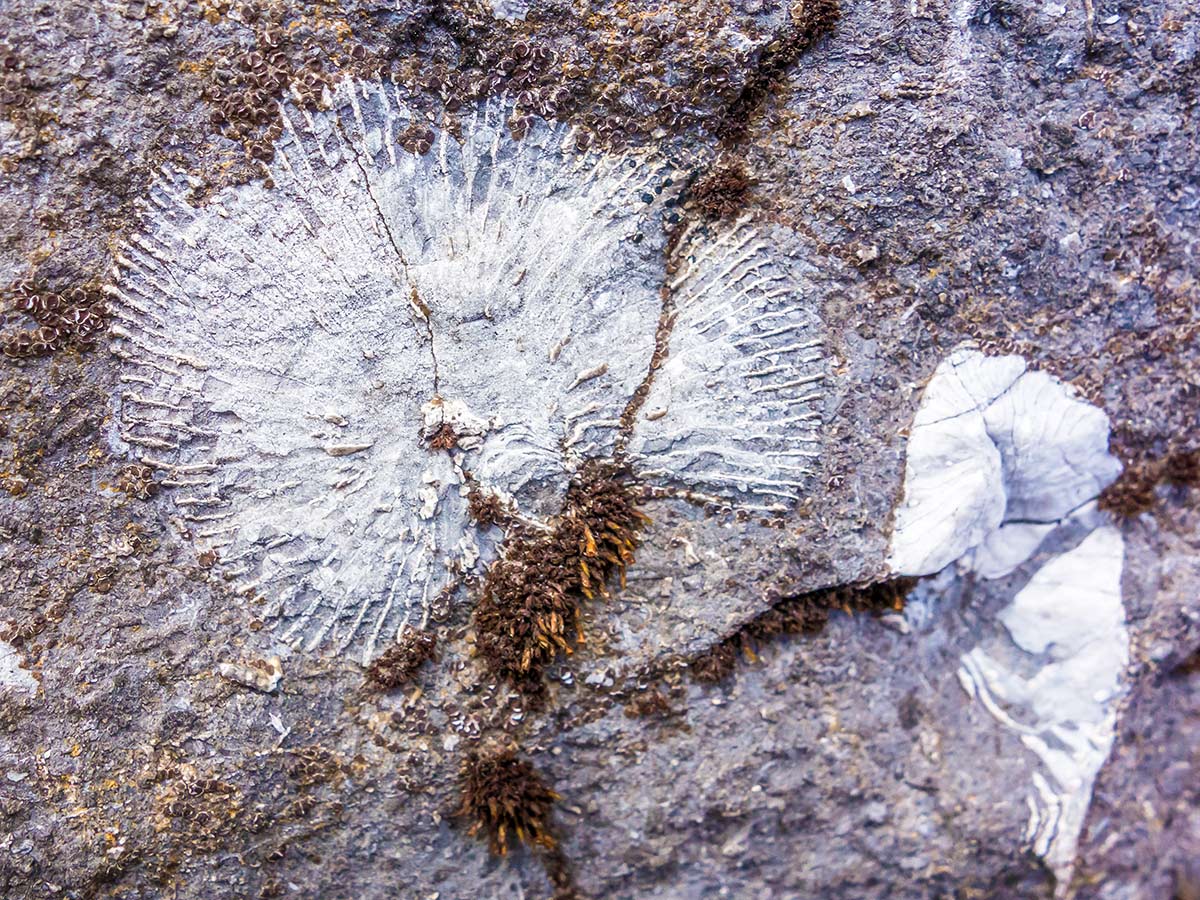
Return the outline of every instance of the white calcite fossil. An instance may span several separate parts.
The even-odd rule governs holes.
[[[822,383],[826,376],[819,319],[813,309],[795,300],[814,291],[801,290],[805,271],[798,260],[785,267],[780,252],[769,245],[771,237],[744,223],[710,240],[694,240],[669,285],[671,328],[665,361],[658,370],[629,446],[649,476],[673,479],[690,486],[702,485],[738,499],[738,505],[765,511],[798,500],[819,453]]]
[[[970,695],[981,701],[997,720],[1020,734],[1022,742],[1041,760],[1045,770],[1032,772],[1033,790],[1027,798],[1031,813],[1025,837],[1058,876],[1060,885],[1068,883],[1095,778],[1113,746],[1116,706],[1122,692],[1121,677],[1128,662],[1129,640],[1121,594],[1121,576],[1124,556],[1122,536],[1112,525],[1098,527],[1075,548],[1053,558],[1039,569],[998,616],[1010,639],[976,647],[962,658],[959,678]]]
[[[1044,563],[998,614],[1003,634],[986,639],[962,657],[958,677],[965,690],[1005,727],[1016,731],[1041,764],[1032,768],[1026,840],[1057,874],[1060,885],[1067,885],[1095,777],[1110,752],[1129,643],[1121,594],[1123,538],[1096,510],[1095,497],[1120,473],[1120,464],[1108,451],[1109,422],[1103,411],[1076,397],[1071,389],[1045,373],[1028,371],[1021,357],[991,358],[963,346],[940,365],[926,387],[909,436],[903,502],[897,511],[888,565],[898,574],[929,575],[957,562],[959,569],[990,580],[1010,574],[1028,561],[1052,534],[1086,533],[1082,543]]]
[[[199,547],[214,550],[246,594],[265,599],[264,617],[278,621],[284,639],[305,647],[358,648],[366,660],[407,625],[425,624],[490,545],[474,535],[464,511],[467,480],[510,497],[531,517],[554,512],[580,460],[623,453],[642,476],[738,507],[783,511],[800,495],[815,458],[823,372],[820,322],[809,310],[802,271],[783,234],[746,223],[681,235],[668,277],[666,227],[682,178],[668,161],[652,154],[579,152],[574,130],[539,122],[518,142],[507,131],[512,108],[494,101],[436,127],[407,107],[391,83],[343,82],[321,114],[283,109],[285,128],[269,173],[275,185],[249,184],[194,204],[185,179],[169,176],[153,187],[143,231],[122,253],[111,293],[113,350],[125,359],[114,419],[113,443],[165,472],[170,499]],[[418,156],[399,146],[411,129],[432,131],[432,149]]]
[[[903,503],[897,508],[888,564],[892,571],[906,575],[931,575],[970,552],[983,574],[995,576],[1011,570],[1031,555],[1052,526],[1091,500],[1120,473],[1120,464],[1108,451],[1109,422],[1103,411],[1076,397],[1073,390],[1045,372],[1027,371],[1025,361],[1017,356],[989,357],[969,347],[959,348],[939,366],[926,387],[908,441]]]
[[[12,645],[0,639],[0,691],[9,690],[29,693],[36,692],[39,686],[38,682],[21,664],[21,655]]]

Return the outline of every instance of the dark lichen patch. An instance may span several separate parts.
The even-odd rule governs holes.
[[[211,121],[227,137],[243,145],[249,159],[267,163],[274,157],[274,143],[284,129],[278,102],[288,95],[303,107],[314,108],[319,105],[329,78],[318,53],[305,54],[309,28],[291,17],[283,4],[265,4],[245,3],[238,10],[239,19],[253,29],[255,47],[215,64],[201,96],[213,106]]]
[[[833,610],[841,610],[849,614],[864,613],[880,613],[902,609],[906,598],[918,581],[914,578],[901,577],[867,584],[839,586],[822,589],[783,599],[718,642],[689,659],[689,670],[694,679],[702,683],[719,683],[732,674],[739,660],[744,657],[754,661],[761,646],[781,636],[809,635],[818,633],[824,628]]]
[[[292,751],[265,753],[240,767],[215,767],[186,761],[174,746],[144,764],[118,756],[118,768],[107,767],[113,757],[105,755],[104,777],[81,788],[90,802],[76,824],[89,834],[105,833],[105,841],[96,850],[97,861],[87,882],[90,888],[135,881],[143,888],[154,884],[153,896],[172,896],[200,870],[210,872],[217,859],[234,857],[259,873],[264,884],[276,877],[275,864],[284,860],[289,842],[297,844],[327,827],[340,813],[340,804],[323,800],[314,792],[322,785],[337,788],[342,769],[339,757],[315,744]],[[150,803],[143,816],[133,817],[129,812],[135,798]],[[63,803],[67,796],[51,789],[51,795]],[[255,784],[270,784],[267,791],[253,790]]]
[[[427,438],[427,443],[430,449],[437,450],[455,450],[458,446],[459,435],[450,423],[441,423]]]
[[[12,125],[14,135],[19,141],[20,148],[15,154],[0,157],[0,171],[10,175],[20,162],[37,157],[44,146],[51,141],[58,118],[52,110],[38,102],[36,80],[20,53],[7,44],[0,44],[0,115]]]
[[[579,621],[582,602],[607,595],[607,582],[615,575],[623,580],[626,567],[632,563],[641,528],[650,521],[638,508],[639,499],[629,468],[618,462],[595,460],[584,463],[568,489],[562,512],[544,529],[519,521],[510,531],[501,557],[489,568],[473,618],[477,652],[492,675],[507,681],[528,697],[541,697],[546,692],[542,672],[561,653],[571,653],[575,643],[582,641]]]
[[[423,664],[436,656],[436,636],[431,632],[419,629],[407,628],[395,644],[370,663],[365,673],[368,684],[381,690],[393,690],[411,681]]]
[[[790,7],[788,24],[776,38],[768,44],[764,51],[758,68],[747,81],[738,97],[729,107],[718,129],[718,135],[727,146],[744,141],[749,126],[764,102],[778,87],[788,70],[802,54],[822,37],[832,31],[841,15],[838,0],[798,0]]]
[[[123,467],[118,473],[114,486],[117,490],[134,499],[147,500],[156,495],[161,487],[160,482],[154,478],[154,468],[140,463],[132,463]]]
[[[1200,485],[1200,450],[1174,452],[1163,461],[1162,472],[1162,478],[1165,483],[1175,486],[1190,487]]]
[[[1157,503],[1157,489],[1162,485],[1186,488],[1200,485],[1200,450],[1176,450],[1156,459],[1146,459],[1128,464],[1119,478],[1106,488],[1099,497],[1099,507],[1121,518],[1134,518],[1152,509]]]
[[[745,208],[753,181],[748,172],[745,162],[740,159],[729,159],[719,163],[695,181],[689,192],[690,198],[705,218],[717,220],[734,218]]]
[[[549,850],[558,846],[551,830],[550,819],[553,805],[561,797],[548,787],[529,761],[519,757],[515,750],[505,749],[491,752],[470,753],[461,765],[461,801],[456,815],[469,822],[468,835],[485,837],[492,853],[501,856],[506,854],[512,841]]]
[[[1170,675],[1177,677],[1189,677],[1193,675],[1200,674],[1200,646],[1197,646],[1177,661],[1170,669]]]
[[[61,291],[52,290],[44,281],[29,279],[15,283],[6,292],[5,334],[0,338],[0,351],[11,360],[51,354],[67,347],[86,349],[93,346],[107,322],[107,308],[99,287],[94,284],[71,287]],[[12,325],[19,324],[20,320],[30,321],[37,326],[10,330]]]

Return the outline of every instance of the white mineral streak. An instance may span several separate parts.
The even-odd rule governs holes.
[[[14,691],[27,692],[36,692],[38,688],[38,682],[26,669],[21,666],[21,656],[13,646],[4,641],[0,641],[0,689],[8,688]]]
[[[214,549],[247,593],[263,597],[285,640],[305,647],[360,648],[364,662],[408,625],[420,625],[464,570],[494,551],[494,543],[466,541],[465,478],[516,500],[530,517],[556,509],[580,459],[608,455],[627,442],[638,465],[669,480],[749,506],[793,500],[816,452],[819,331],[788,278],[795,266],[746,222],[701,244],[698,234],[676,283],[665,293],[664,216],[681,181],[665,160],[649,155],[577,152],[572,130],[538,122],[519,143],[506,130],[512,108],[496,101],[461,115],[456,134],[435,128],[432,150],[420,157],[399,147],[401,132],[434,126],[406,107],[391,83],[344,82],[333,95],[330,112],[310,114],[287,107],[271,175],[276,187],[247,184],[197,206],[184,179],[169,175],[152,189],[144,229],[119,256],[118,284],[110,288],[115,352],[126,360],[115,405],[114,444],[167,471],[172,499],[198,546]],[[649,400],[664,407],[631,435],[621,417],[650,372],[661,318],[670,331],[671,355]],[[456,439],[443,451],[428,445],[443,424]]]
[[[1056,874],[1061,890],[1069,883],[1078,839],[1090,801],[1095,778],[1112,747],[1116,717],[1114,707],[1122,692],[1121,677],[1128,661],[1129,640],[1121,594],[1123,543],[1119,530],[1102,525],[1071,551],[1055,557],[1041,567],[998,617],[1012,641],[974,649],[963,657],[959,677],[969,694],[979,699],[996,719],[1020,734],[1022,742],[1042,761],[1046,772],[1034,771],[1026,838]]]
[[[1046,373],[1026,371],[1025,360],[1015,356],[989,358],[966,346],[957,350],[938,367],[924,392],[908,443],[903,504],[897,509],[888,565],[896,574],[923,575],[934,573],[974,550],[973,563],[986,578],[1009,573],[1030,556],[1053,526],[1099,494],[1120,472],[1120,463],[1107,451],[1109,423],[1103,411],[1075,397],[1073,390]]]

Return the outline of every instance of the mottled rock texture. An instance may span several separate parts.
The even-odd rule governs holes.
[[[0,404],[0,890],[5,897],[343,898],[507,896],[670,897],[1192,897],[1200,891],[1198,539],[1193,463],[1200,411],[1196,260],[1200,254],[1200,19],[1191,1],[1053,3],[1018,0],[660,4],[264,3],[3,0],[0,41],[0,278],[5,291]],[[636,559],[596,597],[576,596],[584,638],[547,667],[545,694],[532,699],[487,674],[470,611],[482,584],[465,581],[452,601],[431,605],[437,652],[380,683],[352,656],[294,650],[171,509],[179,489],[113,439],[123,362],[89,323],[165,163],[189,178],[190,202],[202,207],[241,183],[273,203],[264,175],[283,130],[278,101],[311,108],[345,76],[390,79],[432,124],[503,94],[521,110],[508,127],[517,141],[554,117],[606,153],[657,152],[688,170],[676,226],[718,234],[743,215],[784,235],[827,357],[818,470],[787,515],[764,518],[647,487]],[[1129,647],[1111,753],[1098,774],[1069,883],[1057,883],[1027,834],[1027,788],[1037,757],[964,690],[956,674],[965,654],[1006,641],[1001,613],[1042,568],[1086,539],[1065,531],[1004,577],[984,581],[951,567],[918,583],[899,611],[847,588],[885,577],[893,511],[902,500],[906,440],[925,380],[964,339],[1053,375],[1107,414],[1124,474],[1100,509],[1124,539],[1122,593]],[[517,760],[471,784],[496,784],[507,805],[472,838],[464,760]],[[538,843],[492,855],[486,839],[496,822],[533,822]],[[404,135],[406,153],[430,153],[434,135],[418,126]],[[1143,475],[1135,505],[1118,488]],[[682,262],[666,239],[663,272]]]

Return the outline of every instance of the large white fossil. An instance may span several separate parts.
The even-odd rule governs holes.
[[[903,504],[897,509],[889,559],[891,570],[904,575],[929,575],[971,552],[976,568],[986,575],[1000,575],[1026,560],[1053,526],[1099,494],[1120,472],[1120,463],[1108,452],[1109,422],[1104,412],[1075,396],[1072,390],[1045,372],[1027,371],[1025,361],[1017,356],[989,357],[967,346],[958,349],[941,364],[925,388],[908,443]]]
[[[1003,726],[1016,732],[1041,765],[1031,767],[1026,840],[1059,877],[1060,895],[1070,881],[1076,845],[1091,798],[1094,781],[1111,748],[1129,645],[1121,588],[1124,549],[1121,534],[1096,510],[1096,496],[1120,474],[1120,463],[1108,452],[1109,418],[1049,374],[1029,370],[1018,356],[989,357],[966,345],[942,362],[925,388],[908,443],[903,504],[897,509],[888,564],[899,574],[926,575],[957,562],[957,569],[988,580],[1007,576],[1025,565],[1051,536],[1087,535],[1078,545],[1042,564],[997,616],[1004,631],[984,639],[963,657],[957,675],[965,691]]]
[[[264,598],[287,639],[307,646],[361,647],[365,659],[404,626],[425,619],[439,594],[483,554],[465,517],[465,478],[513,496],[530,515],[554,511],[579,459],[624,452],[644,476],[751,509],[784,509],[800,496],[816,455],[823,367],[819,321],[806,302],[801,268],[786,250],[786,237],[742,221],[712,234],[702,228],[682,236],[667,276],[663,215],[670,215],[681,180],[667,160],[647,154],[579,153],[572,129],[539,123],[518,143],[505,127],[512,108],[495,101],[436,128],[431,151],[415,156],[399,147],[406,129],[428,127],[389,83],[344,82],[331,97],[331,111],[312,114],[287,107],[271,175],[275,187],[252,184],[223,192],[207,204],[192,203],[185,179],[167,176],[151,192],[144,229],[122,253],[112,295],[114,350],[125,358],[113,440],[168,473],[172,499],[200,546],[215,549],[248,593]],[[439,433],[452,435],[450,453],[429,444]]]

